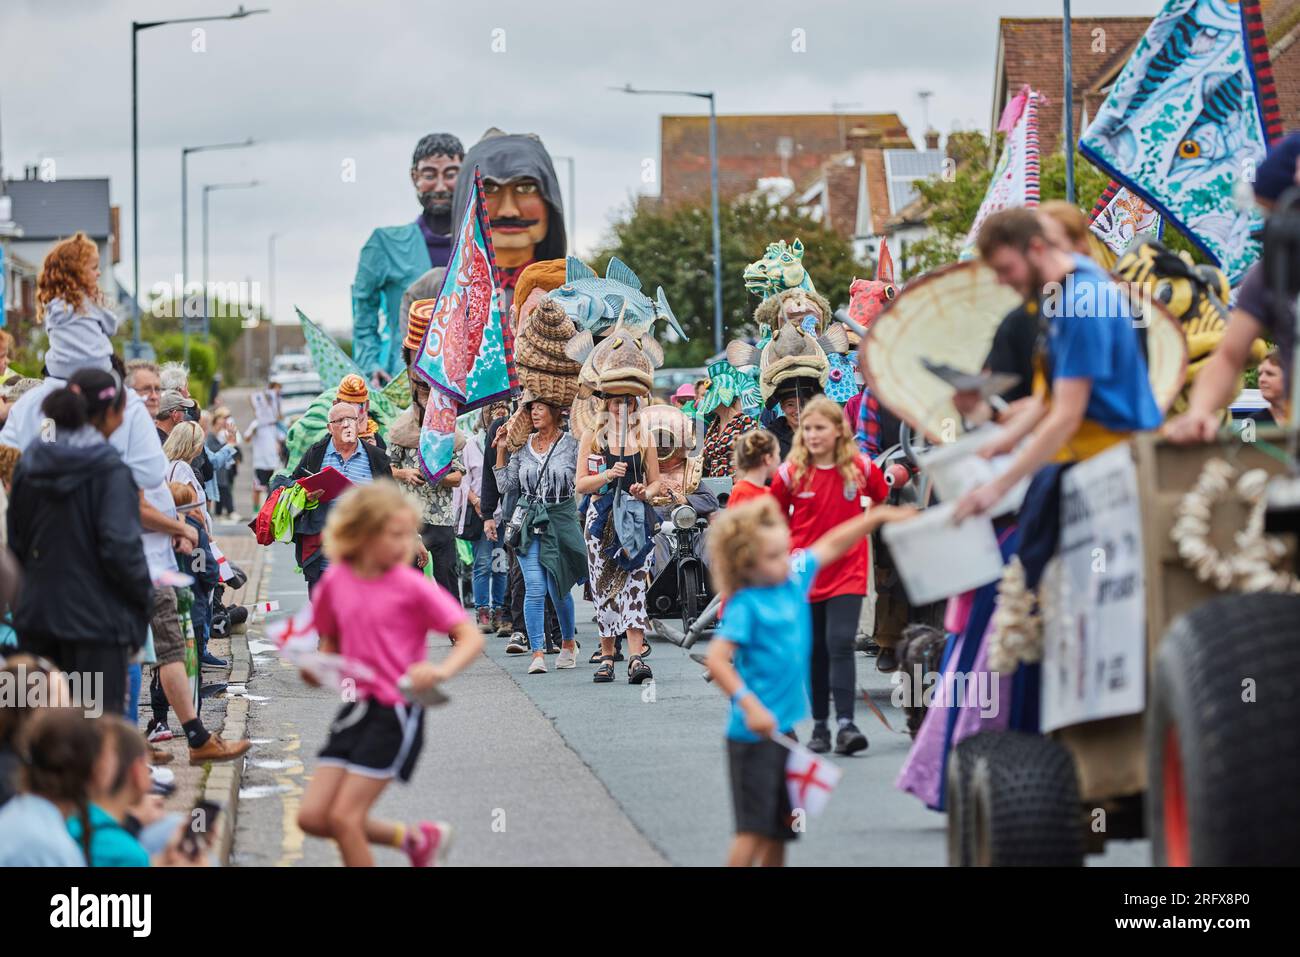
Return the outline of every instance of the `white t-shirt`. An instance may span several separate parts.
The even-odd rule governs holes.
[[[156,580],[163,571],[178,569],[170,534],[145,530],[142,541],[151,578]],[[144,496],[147,501],[170,519],[176,519],[178,515],[170,491],[164,482],[145,490]]]
[[[207,504],[208,500],[203,486],[197,477],[189,463],[177,460],[169,463],[166,481],[171,482],[185,483],[195,490],[198,502],[208,527],[211,528],[211,520],[207,512]]]

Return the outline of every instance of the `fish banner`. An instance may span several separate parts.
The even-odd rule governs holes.
[[[1121,256],[1139,236],[1149,236],[1159,239],[1163,232],[1163,220],[1159,213],[1147,202],[1127,188],[1113,180],[1099,198],[1092,211],[1090,218],[1090,230],[1117,256]]]
[[[1249,237],[1262,221],[1252,203],[1240,208],[1234,196],[1239,181],[1252,181],[1255,167],[1282,130],[1258,0],[1168,0],[1139,43],[1079,144],[1082,154],[1182,231],[1236,283],[1259,255],[1259,244]]]
[[[458,228],[443,285],[436,299],[416,301],[410,309],[426,311],[430,319],[417,357],[412,365],[412,373],[431,387],[421,428],[420,455],[422,469],[429,481],[438,481],[450,466],[454,445],[456,416],[513,394],[512,382],[516,382],[512,344],[500,305],[489,222],[483,197],[481,177],[476,167],[471,194]]]
[[[962,261],[974,258],[976,240],[985,219],[991,214],[1008,208],[1037,206],[1039,201],[1040,162],[1037,113],[1039,94],[1026,86],[1007,104],[997,130],[1008,134],[1006,141],[988,188],[959,257]]]

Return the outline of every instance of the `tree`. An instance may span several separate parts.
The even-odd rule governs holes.
[[[685,343],[671,342],[660,324],[654,332],[665,348],[667,366],[702,365],[713,352],[713,290],[711,216],[707,204],[665,206],[648,202],[633,203],[614,224],[591,265],[602,276],[611,257],[616,256],[641,277],[644,292],[652,297],[660,284],[676,317],[691,340]],[[786,207],[771,205],[760,199],[744,199],[720,206],[724,341],[752,331],[752,313],[759,300],[748,294],[740,277],[745,266],[761,257],[769,242],[801,239],[806,250],[803,262],[819,292],[836,307],[847,303],[849,285],[855,277],[872,275],[871,267],[854,260],[850,243],[820,224]]]

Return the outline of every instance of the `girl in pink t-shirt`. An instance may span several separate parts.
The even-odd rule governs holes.
[[[344,705],[335,719],[303,801],[297,822],[305,833],[335,839],[346,866],[373,866],[370,843],[404,849],[415,867],[431,866],[445,855],[452,829],[442,822],[422,821],[413,826],[370,819],[369,811],[394,776],[409,781],[422,745],[423,708],[407,698],[397,683],[405,677],[410,681],[409,693],[414,697],[458,673],[480,654],[485,641],[456,599],[411,567],[420,518],[392,481],[380,481],[348,491],[331,509],[322,542],[330,564],[312,595],[313,611],[320,651],[336,653],[369,670],[373,677],[356,682],[356,700]],[[455,645],[440,664],[426,660],[427,635],[432,631],[449,634]],[[303,671],[304,680],[315,686],[317,680]]]

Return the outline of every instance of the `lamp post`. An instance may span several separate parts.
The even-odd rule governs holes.
[[[269,327],[268,331],[269,339],[269,361],[273,362],[277,352],[277,346],[275,320],[276,311],[274,294],[275,282],[275,243],[280,234],[272,233],[268,239],[268,289],[266,314],[268,318]]]
[[[1072,21],[1070,0],[1064,0],[1063,19],[1064,102],[1065,118],[1065,151],[1066,201],[1072,205],[1076,202],[1075,179],[1075,156],[1076,146],[1074,138],[1072,66]]]
[[[575,171],[575,159],[571,156],[557,156],[554,159],[566,162],[568,169],[568,204],[569,208],[568,243],[568,253],[572,255],[576,247],[576,241],[575,237],[576,227]]]
[[[672,90],[642,90],[633,88],[629,83],[613,89],[632,95],[671,95],[686,96],[709,100],[709,142],[711,181],[711,207],[714,285],[714,353],[722,351],[722,291],[719,208],[719,174],[717,148],[717,125],[715,92]]]
[[[202,232],[203,236],[202,249],[203,313],[203,332],[206,337],[209,330],[209,287],[208,283],[209,263],[209,196],[211,192],[222,190],[254,188],[261,184],[256,180],[246,182],[232,183],[204,184],[203,188],[202,209]]]
[[[181,305],[181,324],[183,335],[183,343],[184,362],[188,368],[190,353],[190,337],[188,319],[185,308],[188,273],[188,208],[187,163],[189,154],[208,151],[236,149],[252,146],[254,142],[251,137],[242,142],[214,144],[182,148],[181,186],[182,198],[182,214],[181,218],[182,240],[181,246],[182,254],[181,289],[180,293]],[[206,298],[206,285],[203,293]]]
[[[232,14],[182,18],[152,21],[131,21],[131,76],[132,180],[133,284],[133,332],[131,348],[131,358],[141,357],[141,313],[139,297],[140,260],[139,249],[140,220],[139,216],[138,75],[138,33],[153,28],[174,24],[240,19],[256,14],[270,12],[266,9],[246,10],[242,5]]]

